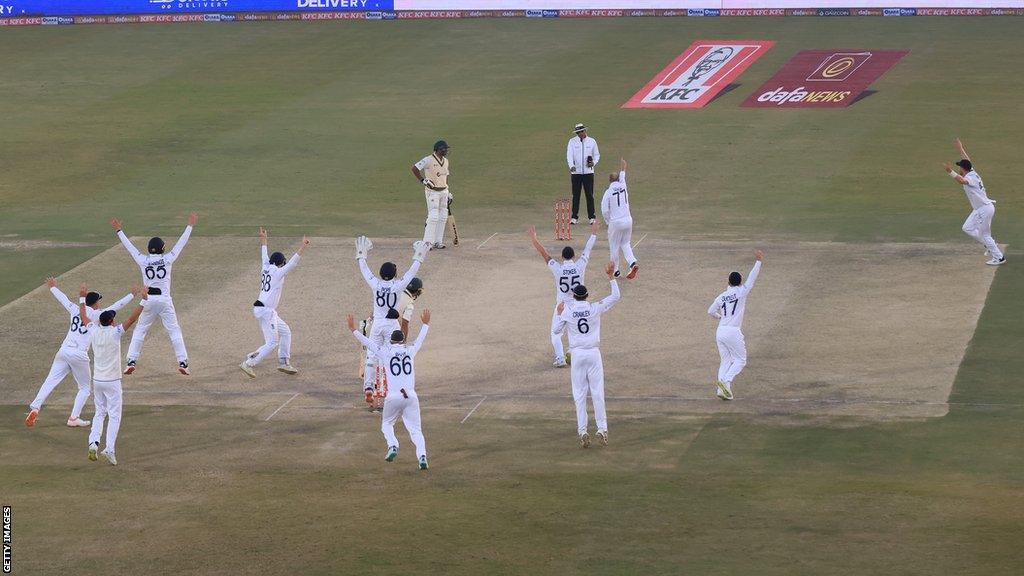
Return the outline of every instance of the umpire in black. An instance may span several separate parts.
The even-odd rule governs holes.
[[[600,158],[597,141],[587,135],[587,128],[584,124],[580,123],[574,126],[574,136],[568,141],[566,157],[571,177],[572,199],[572,207],[571,224],[577,224],[581,190],[585,190],[589,223],[593,224],[595,220],[594,185],[594,169]]]

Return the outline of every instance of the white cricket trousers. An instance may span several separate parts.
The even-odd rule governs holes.
[[[596,348],[572,348],[571,377],[573,396],[576,408],[578,430],[578,434],[586,433],[588,429],[587,396],[589,390],[593,406],[593,409],[598,431],[607,431],[607,419],[605,406],[603,364],[600,350]]]
[[[379,347],[383,346],[386,342],[390,342],[391,333],[393,330],[393,325],[383,319],[374,319],[371,324],[368,339]],[[371,350],[367,350],[364,368],[364,375],[363,390],[373,389],[375,384],[377,359]]]
[[[720,367],[718,373],[718,380],[730,384],[746,365],[747,357],[744,336],[738,327],[722,326],[717,329],[716,340],[720,355]]]
[[[614,263],[615,271],[619,270],[620,255],[625,261],[625,263],[628,267],[637,261],[631,246],[632,227],[633,223],[631,218],[622,218],[607,223],[608,239],[610,251],[610,261]]]
[[[148,331],[159,316],[171,342],[178,362],[186,361],[188,357],[182,333],[178,321],[173,303],[169,295],[150,295],[136,324],[128,349],[127,360],[131,361],[138,359],[143,343]]]
[[[264,337],[264,344],[256,351],[249,355],[249,363],[254,366],[260,362],[276,348],[278,349],[278,356],[280,360],[286,360],[290,358],[291,335],[290,327],[278,315],[275,310],[265,307],[253,307],[253,314],[258,322]]]
[[[425,196],[427,207],[427,215],[424,232],[423,240],[431,245],[443,243],[446,224],[448,217],[448,208],[447,203],[449,195],[448,191],[434,191],[429,189],[425,191]]]
[[[50,371],[30,405],[31,409],[40,410],[47,397],[66,376],[71,373],[78,386],[78,390],[71,413],[71,418],[78,418],[81,413],[90,394],[90,387],[91,379],[89,366],[90,362],[87,351],[69,347],[62,346],[55,355]]]
[[[556,305],[553,312],[549,333],[554,351],[554,355],[556,360],[560,359],[564,361],[565,356],[564,351],[564,347],[562,338],[566,331],[564,329],[560,332],[556,333],[555,330],[559,323],[559,316]]]
[[[121,379],[109,382],[99,381],[94,381],[94,402],[96,410],[92,423],[89,439],[89,444],[98,443],[103,432],[104,420],[107,420],[105,450],[111,452],[115,452],[115,445],[120,426],[122,411],[122,390]]]
[[[972,211],[964,223],[962,229],[966,233],[986,248],[994,258],[1000,259],[1004,256],[991,234],[992,223],[994,216],[995,208],[994,204],[986,204]]]
[[[395,432],[395,424],[400,417],[415,447],[417,459],[426,455],[425,441],[421,429],[421,418],[418,397],[414,390],[405,394],[400,390],[389,390],[384,402],[381,429],[389,448],[390,446],[399,447],[399,442]]]

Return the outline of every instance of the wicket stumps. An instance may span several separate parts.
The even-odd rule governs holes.
[[[385,398],[387,394],[387,369],[379,363],[376,367],[374,389],[374,402],[371,410],[376,411],[382,411]]]
[[[571,203],[569,199],[561,199],[554,202],[554,224],[555,238],[558,240],[571,240],[571,228],[570,217]]]

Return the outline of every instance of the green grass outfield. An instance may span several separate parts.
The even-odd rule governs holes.
[[[416,236],[422,223],[423,198],[408,169],[440,136],[450,141],[460,233],[475,238],[550,224],[550,201],[567,193],[563,148],[573,122],[585,121],[599,140],[606,169],[621,155],[630,160],[636,226],[655,236],[674,239],[970,242],[958,229],[970,209],[960,189],[938,168],[953,157],[952,138],[962,136],[999,208],[993,229],[1011,261],[997,273],[943,419],[883,422],[717,414],[704,423],[661,417],[618,423],[619,450],[589,457],[565,444],[565,422],[523,416],[436,425],[429,440],[453,449],[436,455],[429,476],[382,468],[379,437],[344,421],[328,426],[276,421],[257,428],[251,413],[233,409],[128,405],[122,442],[135,445],[136,467],[98,470],[79,457],[85,441],[58,428],[25,431],[21,399],[4,396],[0,414],[0,503],[14,505],[15,573],[141,573],[776,574],[1019,574],[1024,563],[1024,409],[1020,244],[1024,241],[1020,136],[1024,129],[1020,18],[725,18],[271,23],[26,28],[2,31],[0,303],[7,303],[113,244],[108,218],[122,217],[130,234],[177,236],[190,208],[202,214],[196,235],[251,235],[260,224],[285,234]],[[910,53],[872,87],[878,92],[845,110],[745,109],[738,104],[798,50],[815,48],[910,49]],[[777,45],[738,78],[739,87],[697,111],[622,110],[618,107],[688,45],[700,38],[771,39]],[[366,456],[341,462],[308,449],[327,445]]]

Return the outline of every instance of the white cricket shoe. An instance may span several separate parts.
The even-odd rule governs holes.
[[[596,219],[594,218],[590,218],[588,222],[591,226],[592,225],[595,223]]]
[[[243,372],[251,378],[255,378],[256,374],[254,370],[252,365],[247,360],[240,363],[239,367]]]
[[[75,417],[75,418],[70,417],[67,421],[67,427],[87,427],[91,425],[91,421]]]
[[[993,258],[985,263],[988,265],[993,266],[998,266],[1004,264],[1006,261],[1005,257],[997,259]]]
[[[178,370],[180,374],[187,376],[191,375],[191,374],[187,360],[179,362],[178,366]]]
[[[567,366],[567,364],[564,357],[555,357],[553,364],[554,367],[563,367]]]
[[[574,225],[578,224],[578,220],[577,218],[572,218],[570,221],[571,226],[572,225]]]
[[[439,243],[435,243],[432,248],[435,249],[445,249],[446,247],[446,245],[442,243],[438,242]]]
[[[584,433],[579,435],[579,443],[582,448],[587,448],[591,445],[591,441],[588,433]]]
[[[721,381],[717,381],[716,385],[720,393],[720,397],[724,400],[733,400],[733,395],[730,384]]]
[[[608,431],[604,430],[597,431],[597,435],[599,443],[603,446],[608,446]]]
[[[278,366],[278,371],[291,375],[297,374],[298,370],[290,365],[290,363],[286,363]]]
[[[114,452],[107,450],[105,450],[100,453],[111,465],[116,466],[117,462]]]
[[[98,441],[89,445],[88,456],[89,461],[97,461],[97,454],[99,446]]]
[[[390,446],[386,454],[385,459],[386,462],[392,462],[396,458],[398,451],[398,446]]]

